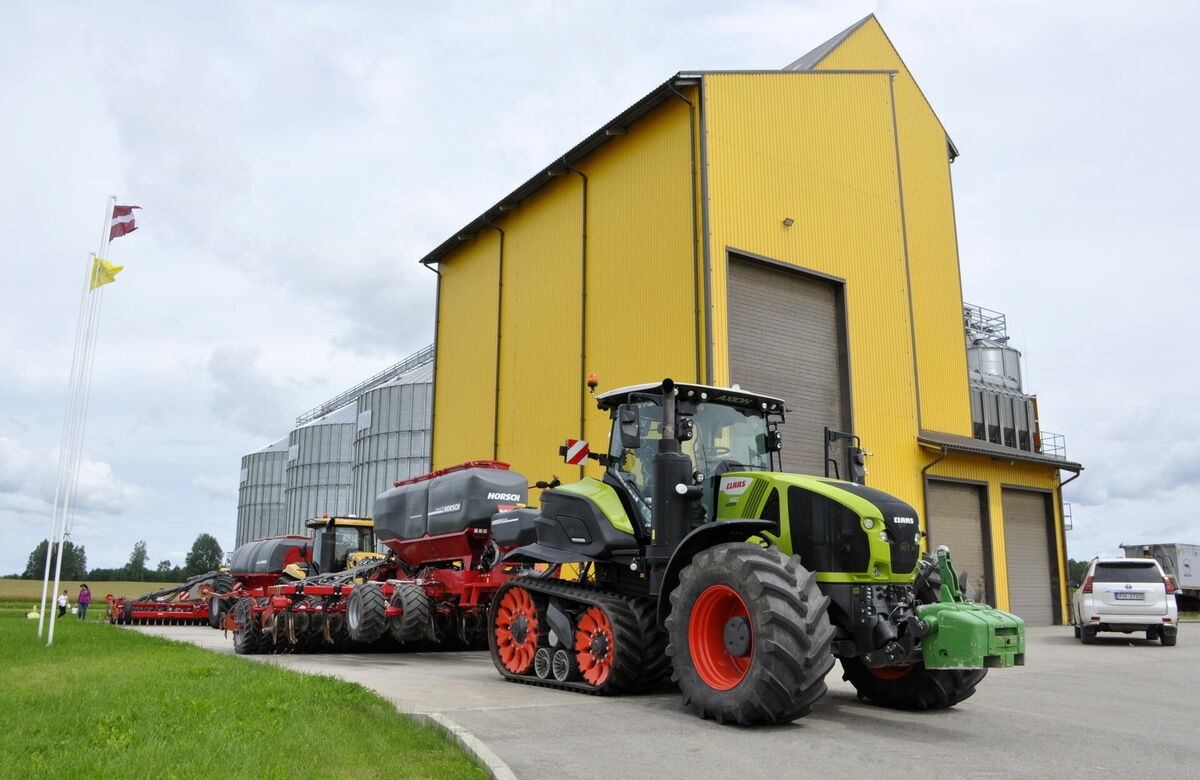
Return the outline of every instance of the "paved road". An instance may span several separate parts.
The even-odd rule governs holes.
[[[907,713],[861,704],[836,667],[828,679],[830,690],[810,715],[788,726],[753,729],[718,725],[685,713],[675,690],[620,698],[600,698],[509,683],[500,679],[486,653],[410,653],[256,656],[263,661],[306,672],[330,674],[365,685],[395,702],[403,712],[441,713],[474,733],[523,779],[597,776],[653,777],[657,780],[741,777],[856,777],[1109,776],[1200,777],[1200,624],[1183,625],[1178,647],[1166,648],[1143,639],[1101,634],[1099,644],[1084,647],[1065,626],[1029,629],[1026,667],[992,671],[971,699],[948,711]],[[199,627],[141,627],[144,633],[191,642],[219,652],[232,652],[231,642],[219,632]]]

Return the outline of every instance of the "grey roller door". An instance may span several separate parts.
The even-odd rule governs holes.
[[[986,538],[983,509],[985,494],[982,486],[935,481],[930,480],[928,492],[927,528],[929,533],[929,550],[934,551],[940,544],[950,548],[952,562],[957,573],[966,575],[968,584],[974,594],[987,603],[994,603],[990,566],[989,542]]]
[[[824,427],[847,430],[846,413],[850,405],[842,399],[845,387],[838,292],[833,283],[809,277],[803,274],[731,257],[728,270],[729,360],[731,381],[747,390],[780,397],[791,407],[784,430],[783,468],[789,473],[824,474]]]
[[[1050,547],[1046,497],[1043,493],[1005,488],[1002,493],[1010,610],[1031,625],[1050,625],[1055,623],[1054,594],[1051,575],[1054,557]]]

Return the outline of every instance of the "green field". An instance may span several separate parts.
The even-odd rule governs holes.
[[[135,598],[144,594],[172,587],[180,583],[113,581],[109,582],[89,582],[93,600],[87,614],[87,621],[107,621],[105,595],[110,594],[119,597]],[[41,604],[42,580],[20,580],[0,579],[0,617],[21,617],[31,610],[36,611]],[[65,588],[73,608],[81,583],[72,580],[60,582],[59,593]],[[53,593],[48,599],[53,604]],[[67,615],[72,619],[77,619],[72,615]]]
[[[305,675],[234,656],[214,654],[186,644],[151,637],[96,621],[61,620],[56,629],[55,644],[49,648],[36,635],[36,621],[19,619],[9,610],[0,614],[0,687],[5,705],[0,708],[0,772],[4,777],[239,778],[355,777],[452,778],[488,777],[484,769],[443,734],[397,713],[392,704],[357,685],[325,677]]]

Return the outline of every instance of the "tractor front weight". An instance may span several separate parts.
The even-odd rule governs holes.
[[[922,654],[925,667],[929,669],[973,669],[1024,666],[1025,628],[1023,620],[1012,614],[981,603],[964,600],[947,547],[938,547],[937,556],[941,577],[940,602],[920,605],[917,610],[919,619],[928,626],[922,641]]]

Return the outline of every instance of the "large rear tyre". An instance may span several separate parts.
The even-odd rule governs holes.
[[[414,643],[432,638],[431,609],[428,596],[422,587],[413,583],[400,583],[396,587],[391,598],[391,605],[402,609],[402,614],[389,618],[387,627],[393,639],[401,643]]]
[[[859,658],[842,658],[843,678],[854,686],[859,697],[887,707],[910,710],[942,709],[953,706],[974,694],[978,684],[986,675],[986,669],[959,670],[939,669],[926,669],[922,663],[870,669]]]
[[[233,643],[235,654],[258,654],[266,652],[271,642],[270,637],[265,634],[253,611],[254,599],[244,597],[238,599],[233,608],[234,619],[238,622],[239,628],[233,632]]]
[[[819,591],[815,575],[804,568],[796,556],[788,557],[779,550],[746,543],[722,543],[700,553],[680,573],[679,584],[670,596],[672,609],[666,623],[669,640],[667,651],[673,662],[673,679],[679,683],[685,704],[699,716],[742,725],[784,723],[805,715],[826,691],[824,678],[832,665],[831,642],[834,631],[828,617],[829,600]]]
[[[381,586],[376,583],[364,583],[353,587],[347,600],[346,609],[346,627],[352,641],[365,644],[376,642],[387,629],[386,602]]]
[[[215,629],[220,628],[223,621],[230,609],[232,603],[229,599],[221,598],[219,594],[226,594],[232,591],[236,584],[234,579],[229,575],[221,574],[214,578],[212,585],[213,594],[209,600],[209,609],[208,622],[209,626]]]

